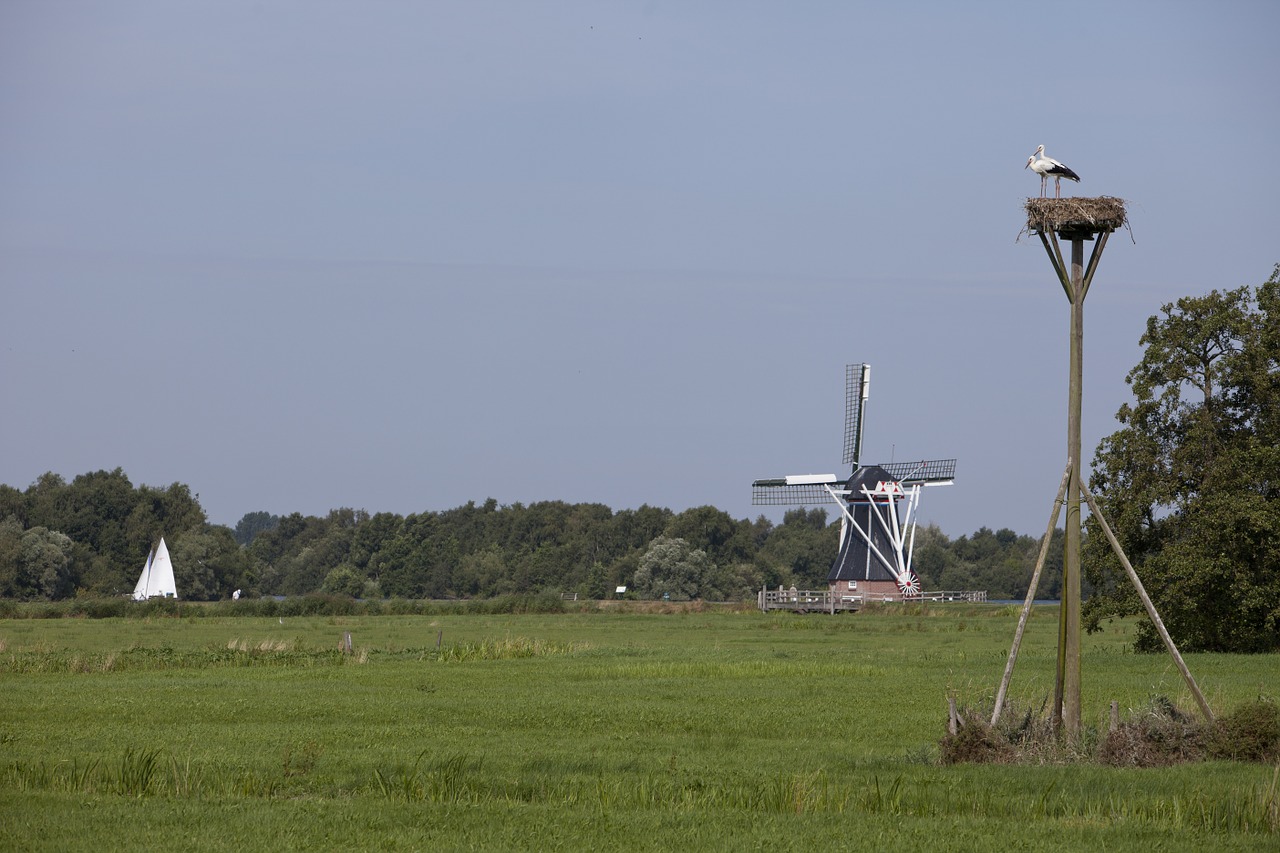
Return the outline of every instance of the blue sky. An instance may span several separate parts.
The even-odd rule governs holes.
[[[710,505],[751,518],[750,480],[796,472],[840,472],[844,364],[872,363],[866,459],[959,458],[956,485],[927,493],[920,514],[954,537],[984,525],[1040,533],[1065,461],[1067,305],[1038,240],[1021,235],[1024,199],[1040,188],[1024,162],[1040,143],[1084,178],[1063,192],[1126,198],[1133,229],[1112,236],[1085,309],[1085,458],[1114,427],[1146,318],[1174,298],[1264,281],[1280,257],[1279,182],[1268,164],[1280,158],[1280,6],[1270,2],[1049,4],[641,2],[7,2],[0,5],[0,463],[0,481],[22,489],[48,469],[66,476],[121,466],[136,484],[188,483],[215,523],[233,524],[247,511],[322,513],[338,505],[408,514],[478,501],[596,501],[622,507]]]

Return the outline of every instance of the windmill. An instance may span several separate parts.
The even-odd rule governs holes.
[[[904,597],[921,594],[920,581],[911,568],[918,505],[922,487],[953,484],[956,459],[862,465],[860,460],[865,410],[870,381],[870,364],[846,365],[846,408],[843,463],[852,466],[851,476],[842,479],[833,474],[806,474],[753,481],[753,504],[793,506],[835,502],[842,512],[839,552],[827,579],[831,586],[847,581],[849,589],[893,591],[894,587]]]

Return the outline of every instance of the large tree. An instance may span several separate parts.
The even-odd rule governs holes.
[[[1263,285],[1176,300],[1147,321],[1142,359],[1126,377],[1136,399],[1118,412],[1121,429],[1104,439],[1096,452],[1090,484],[1110,523],[1176,642],[1185,650],[1268,651],[1280,648],[1280,269],[1280,264]],[[1095,630],[1102,618],[1139,612],[1141,608],[1100,530],[1091,518],[1084,567],[1095,593],[1084,608],[1087,627]],[[1138,648],[1153,649],[1160,645],[1152,626],[1144,620],[1138,635]]]
[[[715,598],[719,596],[704,588],[714,567],[704,550],[693,548],[686,539],[661,536],[654,539],[641,559],[633,581],[633,591],[642,598],[658,599],[668,597],[672,600],[688,600],[698,598]]]

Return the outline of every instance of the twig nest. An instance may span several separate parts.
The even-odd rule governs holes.
[[[1027,216],[1027,230],[1032,233],[1073,231],[1100,232],[1110,232],[1122,227],[1127,223],[1125,200],[1113,197],[1102,196],[1098,197],[1048,198],[1028,198],[1025,205]]]

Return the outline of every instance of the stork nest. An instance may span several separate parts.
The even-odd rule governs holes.
[[[1035,233],[1072,231],[1111,232],[1127,224],[1125,200],[1113,197],[1101,196],[1097,197],[1048,198],[1028,198],[1025,205],[1027,216],[1027,231]]]

